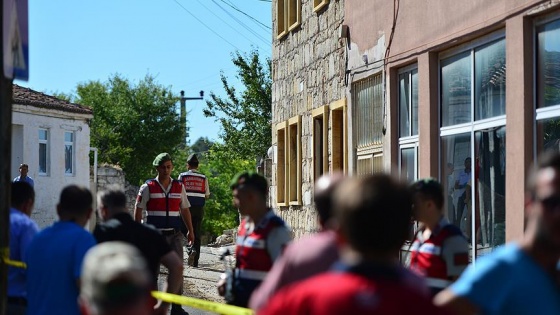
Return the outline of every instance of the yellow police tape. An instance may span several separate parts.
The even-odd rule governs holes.
[[[255,313],[250,309],[244,308],[230,305],[193,298],[157,291],[152,291],[152,296],[165,302],[183,305],[188,306],[199,309],[214,312],[219,314],[230,315],[252,315]]]
[[[235,306],[188,297],[159,291],[152,291],[151,293],[154,298],[170,303],[178,304],[212,312],[225,315],[252,315],[255,313],[250,309]],[[20,268],[26,268],[26,264],[24,262],[12,260],[9,259],[9,251],[0,251],[5,253],[2,258],[5,264]]]
[[[11,260],[8,258],[3,258],[4,263],[11,266],[25,269],[26,268],[26,264],[23,262],[19,261]]]
[[[26,264],[24,262],[18,261],[13,260],[9,259],[9,247],[5,247],[0,249],[0,254],[2,258],[2,261],[7,265],[25,269],[26,268]]]

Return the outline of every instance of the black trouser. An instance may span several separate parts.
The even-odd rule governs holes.
[[[195,250],[195,256],[193,262],[193,267],[198,267],[198,263],[200,255],[201,240],[202,222],[204,213],[203,206],[191,206],[190,210],[191,214],[191,218],[194,232],[194,242],[190,250]]]

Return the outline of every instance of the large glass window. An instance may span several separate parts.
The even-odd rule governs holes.
[[[440,61],[441,73],[441,154],[442,182],[446,192],[447,202],[444,210],[449,219],[461,229],[471,244],[473,258],[491,252],[495,247],[503,244],[505,240],[505,217],[506,213],[505,202],[505,82],[506,78],[505,57],[505,39],[499,39],[456,54]]]
[[[537,69],[537,102],[536,117],[537,121],[535,142],[537,153],[547,150],[553,150],[560,151],[560,19],[537,27],[536,59]]]
[[[400,152],[399,161],[400,176],[409,182],[416,180],[418,171],[417,161],[418,147],[418,73],[417,69],[407,70],[405,69],[400,72],[399,77],[398,102],[399,106],[399,148]]]
[[[39,129],[38,135],[39,143],[39,166],[38,170],[40,175],[47,175],[48,173],[49,153],[48,140],[48,130],[46,129]]]
[[[74,166],[73,168],[74,162],[74,133],[72,132],[65,132],[64,134],[65,160],[65,174],[69,174],[69,175],[73,174]]]

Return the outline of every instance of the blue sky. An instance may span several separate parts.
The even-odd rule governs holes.
[[[231,61],[231,54],[237,50],[244,53],[257,49],[263,57],[271,57],[271,3],[266,0],[59,0],[53,1],[29,0],[29,82],[15,80],[14,83],[47,93],[59,92],[74,93],[77,84],[95,80],[105,81],[116,73],[136,83],[148,74],[155,76],[158,83],[170,88],[178,95],[182,89],[187,97],[197,97],[200,90],[205,90],[205,99],[211,91],[220,96],[224,95],[219,75],[222,70],[232,83],[239,85],[236,75],[236,68]],[[189,140],[191,144],[202,135],[217,141],[220,126],[214,120],[203,116],[204,100],[186,101],[189,109],[188,123],[191,127]]]

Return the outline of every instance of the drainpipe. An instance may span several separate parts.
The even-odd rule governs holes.
[[[97,209],[97,196],[96,198],[98,186],[97,188],[98,179],[97,181],[98,165],[98,149],[96,148],[90,147],[89,150],[94,152],[94,170],[93,168],[94,174],[94,185],[92,193],[93,195],[93,209]],[[98,220],[97,215],[97,211],[94,210],[94,212],[88,223],[89,231],[92,232],[96,225]]]

